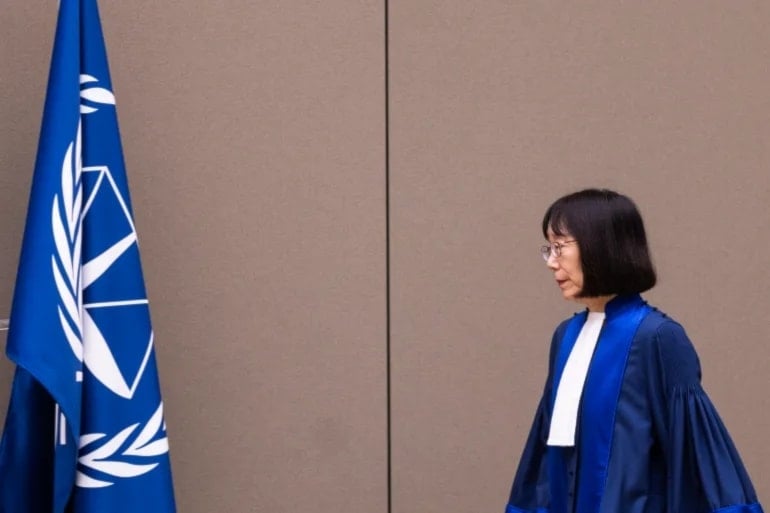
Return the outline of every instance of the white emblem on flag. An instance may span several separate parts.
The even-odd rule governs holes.
[[[76,358],[84,363],[98,380],[115,394],[127,399],[131,398],[135,392],[151,354],[153,339],[151,332],[145,345],[144,354],[138,369],[127,380],[116,361],[107,341],[89,313],[89,308],[118,308],[147,303],[147,298],[120,298],[91,305],[82,305],[82,292],[103,275],[113,263],[136,243],[136,231],[126,203],[107,166],[92,166],[83,168],[80,159],[80,128],[75,142],[68,147],[62,167],[62,186],[61,197],[55,194],[52,212],[52,225],[57,254],[52,257],[53,274],[62,305],[59,306],[59,316],[62,329]],[[106,250],[81,265],[82,225],[94,200],[102,191],[111,193],[118,204],[130,228],[130,232],[115,242]],[[82,173],[98,173],[95,185],[82,208]]]
[[[115,105],[115,98],[112,92],[105,88],[95,86],[86,84],[92,84],[99,81],[95,77],[85,74],[80,74],[81,94],[80,92],[81,99],[80,112],[83,114],[89,114],[97,111],[99,107],[92,107],[86,103],[108,105]]]
[[[146,297],[117,297],[88,304],[83,304],[83,292],[107,273],[115,262],[137,243],[136,230],[127,204],[107,165],[82,167],[81,154],[81,127],[79,123],[75,140],[69,144],[62,163],[60,192],[54,195],[52,210],[52,228],[55,250],[52,256],[52,273],[60,301],[57,307],[62,331],[75,358],[86,366],[95,379],[114,394],[124,399],[132,399],[141,380],[152,352],[154,334],[150,331],[146,341],[139,345],[142,349],[141,358],[137,358],[133,368],[126,369],[126,364],[119,366],[107,340],[89,310],[129,308],[147,304]],[[168,453],[168,445],[163,418],[163,405],[161,401],[152,416],[145,422],[134,423],[113,434],[100,433],[80,434],[78,463],[82,468],[108,476],[97,479],[78,470],[76,477],[77,487],[98,488],[110,486],[119,478],[133,478],[150,472],[159,464],[148,459]],[[98,197],[101,203],[115,201],[128,226],[128,233],[119,234],[105,250],[83,262],[82,230],[90,209]],[[89,75],[81,75],[81,114],[97,113],[99,105],[115,105],[115,98],[110,90],[92,85],[97,79]],[[60,444],[66,444],[66,420],[56,423]],[[86,173],[94,175],[93,186],[84,199],[84,180]],[[83,382],[83,372],[78,370],[72,378],[77,382]]]
[[[155,457],[169,452],[167,436],[153,441],[152,439],[165,429],[162,424],[163,414],[163,407],[162,402],[158,408],[125,450],[119,451],[131,437],[141,424],[137,423],[127,427],[93,450],[88,450],[91,445],[107,436],[102,433],[95,433],[81,436],[79,444],[80,454],[78,460],[81,465],[88,468],[116,478],[130,478],[139,476],[153,470],[158,463],[141,464],[131,463],[117,459],[119,457]],[[115,481],[109,481],[93,478],[77,470],[76,483],[79,487],[90,488],[99,488],[112,485]]]
[[[61,300],[58,310],[61,326],[75,357],[82,362],[83,358],[82,329],[81,251],[82,245],[82,183],[81,179],[82,169],[80,145],[81,145],[81,128],[79,123],[75,141],[68,146],[62,166],[61,193],[54,196],[52,211],[52,226],[56,252],[52,257],[52,266],[55,283]]]

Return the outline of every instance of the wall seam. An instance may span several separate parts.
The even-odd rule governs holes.
[[[389,64],[389,0],[384,0],[384,38],[385,114],[384,118],[385,126],[385,204],[386,214],[385,219],[386,253],[385,257],[386,277],[386,404],[387,458],[387,513],[392,513],[392,426],[391,403],[391,303],[390,214],[390,90],[389,75],[390,71]]]

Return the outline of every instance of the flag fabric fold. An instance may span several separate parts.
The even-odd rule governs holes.
[[[61,0],[39,144],[10,319],[6,353],[16,366],[6,422],[0,446],[0,513],[174,512],[175,508],[168,445],[154,349],[154,341],[120,139],[115,102],[96,0]]]

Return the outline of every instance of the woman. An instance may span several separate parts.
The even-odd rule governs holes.
[[[753,488],[729,435],[700,384],[699,360],[683,328],[667,315],[648,305],[639,295],[653,287],[656,281],[641,216],[630,198],[608,190],[589,189],[560,198],[546,212],[541,229],[548,242],[541,251],[564,297],[582,303],[587,309],[558,325],[553,337],[546,386],[515,477],[506,513],[707,513],[762,513]]]

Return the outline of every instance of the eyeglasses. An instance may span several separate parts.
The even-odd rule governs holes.
[[[577,242],[576,240],[570,240],[566,241],[556,242],[541,246],[540,250],[542,258],[547,262],[552,255],[556,258],[561,257],[562,253],[562,249],[565,245]]]

